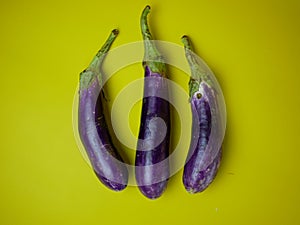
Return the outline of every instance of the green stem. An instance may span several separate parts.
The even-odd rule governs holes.
[[[84,89],[88,87],[92,80],[96,77],[97,77],[101,87],[102,80],[101,67],[104,59],[110,48],[112,44],[116,38],[119,32],[117,29],[113,29],[115,30],[112,30],[109,36],[104,44],[94,57],[90,64],[80,75],[80,89]]]
[[[191,98],[195,92],[199,90],[200,82],[205,81],[211,88],[213,87],[213,83],[209,75],[209,72],[205,66],[206,65],[202,65],[201,61],[199,61],[198,57],[193,51],[192,44],[188,36],[184,35],[181,39],[183,44],[184,44],[186,58],[189,64],[191,72],[191,75],[189,83],[190,95]]]
[[[151,71],[152,72],[161,74],[162,76],[166,76],[166,67],[163,61],[162,55],[159,52],[156,47],[151,34],[149,28],[147,21],[147,15],[148,15],[150,11],[150,7],[148,4],[143,11],[140,19],[141,29],[142,34],[144,41],[144,45],[145,51],[143,65],[149,67]]]
[[[190,39],[189,40],[188,36],[185,35],[183,36],[182,36],[181,40],[184,45],[186,58],[190,67],[191,73],[191,75],[189,83],[189,94],[191,99],[193,95],[197,90],[198,92],[199,88],[202,78],[201,80],[201,76],[199,73],[199,67],[196,59],[194,55],[192,45]]]
[[[88,68],[97,72],[100,72],[100,68],[104,59],[112,44],[116,38],[119,32],[117,29],[113,29],[115,30],[112,30],[108,38],[104,44],[101,48],[97,53],[96,55],[90,64]]]
[[[199,70],[200,69],[198,65],[192,45],[192,44],[188,36],[184,35],[185,36],[182,36],[181,40],[184,45],[186,58],[189,64],[191,71],[191,80],[196,80],[200,83],[202,78]]]

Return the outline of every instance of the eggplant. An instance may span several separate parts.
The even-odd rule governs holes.
[[[189,149],[183,172],[183,183],[186,190],[192,194],[204,191],[209,186],[216,176],[221,161],[222,151],[223,131],[225,131],[224,124],[222,120],[222,114],[219,96],[215,83],[208,71],[207,71],[193,52],[190,39],[185,34],[181,39],[184,45],[186,58],[189,64],[191,71],[191,75],[189,83],[189,92],[192,115],[192,119],[191,140]]]
[[[167,101],[168,93],[168,88],[166,76],[166,66],[161,55],[158,51],[151,35],[147,21],[147,16],[150,11],[150,6],[146,6],[142,13],[140,21],[141,25],[141,30],[144,41],[144,47],[145,51],[143,65],[145,71],[144,86],[144,93],[140,123],[140,127],[139,131],[135,162],[135,171],[136,181],[139,189],[143,195],[150,199],[155,199],[162,195],[166,188],[169,176],[169,163],[168,159],[169,153],[170,127],[170,115],[169,102]]]
[[[108,128],[104,113],[105,104],[103,99],[103,85],[101,67],[103,61],[113,42],[118,34],[118,30],[114,29],[111,33],[105,43],[96,55],[88,67],[84,71],[80,73],[78,122],[78,126],[80,138],[86,151],[93,169],[99,180],[108,188],[115,191],[121,191],[127,186],[128,178],[128,171],[126,165],[117,150],[113,144]]]

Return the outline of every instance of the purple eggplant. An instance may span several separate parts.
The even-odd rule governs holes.
[[[135,173],[138,186],[143,195],[151,199],[155,199],[162,195],[162,194],[166,188],[169,176],[169,163],[168,159],[169,153],[170,125],[170,115],[169,104],[167,100],[168,92],[168,87],[166,79],[166,67],[161,55],[156,48],[155,44],[153,41],[147,22],[147,16],[150,11],[150,6],[146,6],[141,15],[141,29],[144,41],[145,52],[143,64],[145,72],[144,87],[144,96],[143,100],[141,118],[135,163]]]
[[[101,68],[102,63],[107,53],[118,33],[118,30],[113,30],[106,42],[96,55],[88,67],[80,75],[79,103],[78,118],[78,127],[81,140],[86,151],[94,171],[100,181],[109,188],[115,191],[123,190],[127,186],[128,178],[128,170],[121,157],[114,146],[109,132],[103,109],[105,108],[103,93],[103,88]]]
[[[222,152],[222,142],[223,138],[224,124],[222,120],[222,113],[220,109],[219,99],[217,90],[214,85],[215,81],[211,78],[213,78],[201,63],[197,57],[192,51],[191,42],[187,36],[183,36],[182,41],[184,45],[186,57],[191,69],[191,75],[189,83],[190,100],[192,116],[191,142],[183,173],[183,183],[186,190],[190,193],[196,193],[204,191],[208,187],[215,177],[217,173],[220,164]]]

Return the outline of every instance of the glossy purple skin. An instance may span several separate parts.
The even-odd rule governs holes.
[[[97,78],[94,78],[90,85],[85,89],[79,91],[79,115],[78,121],[80,138],[85,148],[94,171],[101,182],[109,188],[115,191],[123,190],[127,186],[128,176],[128,172],[126,166],[117,151],[114,147],[111,140],[103,111],[103,107],[100,95],[101,95],[99,83]]]
[[[212,132],[212,123],[214,119],[212,113],[213,107],[216,112],[216,106],[214,103],[214,98],[211,94],[211,90],[209,90],[207,86],[203,85],[204,92],[200,95],[194,94],[191,100],[192,114],[193,121],[192,122],[192,135],[190,147],[183,174],[183,184],[188,192],[193,193],[201,192],[207,188],[216,176],[220,164],[222,152],[218,138],[214,138],[218,136],[215,130],[216,126]],[[215,141],[209,140],[211,139],[215,139]]]
[[[148,97],[144,97],[143,102],[141,118],[141,123],[139,133],[139,138],[135,162],[135,168],[136,180],[140,190],[145,196],[151,199],[155,199],[162,195],[162,194],[166,188],[169,175],[169,163],[168,159],[169,153],[170,125],[170,119],[169,104],[167,100],[168,90],[166,80],[160,74],[152,73],[148,67],[146,67],[145,73],[144,96],[150,96]],[[147,149],[145,149],[142,143],[144,143],[147,142]],[[162,129],[162,122],[164,123],[166,129]],[[162,140],[161,142],[157,142],[157,140]],[[156,96],[158,96],[164,97],[162,98]]]

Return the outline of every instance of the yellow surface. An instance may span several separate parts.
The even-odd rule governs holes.
[[[300,5],[298,0],[239,1],[235,0],[219,1],[126,1],[17,1],[1,2],[0,24],[1,28],[0,45],[1,84],[0,95],[1,101],[0,206],[0,225],[67,224],[225,224],[236,225],[245,224],[266,225],[299,224],[300,149],[299,140],[300,120],[299,61],[300,43]],[[181,35],[187,34],[192,38],[196,51],[208,64],[215,73],[221,85],[226,101],[228,117],[227,130],[224,145],[224,156],[217,178],[204,193],[193,195],[186,193],[181,181],[182,170],[170,179],[168,188],[160,199],[151,201],[142,196],[136,187],[129,187],[121,193],[111,192],[99,183],[80,153],[74,137],[72,125],[72,105],[78,82],[78,75],[87,65],[113,28],[119,28],[120,34],[112,48],[140,39],[139,16],[146,3],[152,6],[149,22],[155,37],[162,40],[179,44]],[[112,100],[127,83],[143,76],[143,70],[139,63],[120,70],[106,85]],[[140,106],[138,102],[130,113],[130,123],[133,133],[137,134]],[[186,89],[187,76],[172,68],[170,78]]]

